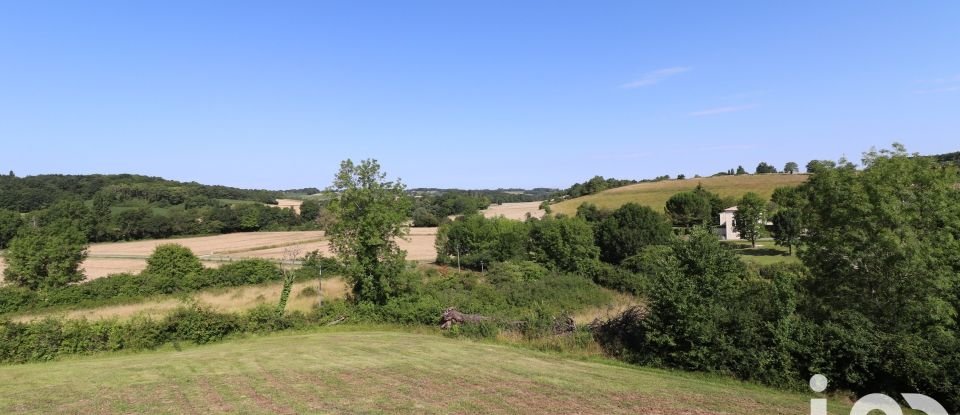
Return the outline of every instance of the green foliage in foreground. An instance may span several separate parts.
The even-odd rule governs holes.
[[[4,271],[4,280],[18,286],[34,290],[41,288],[55,288],[62,287],[70,283],[83,280],[84,276],[79,269],[80,264],[86,256],[87,241],[84,235],[74,227],[66,224],[57,223],[44,228],[25,226],[11,242],[3,255],[7,265]]]
[[[0,377],[13,380],[0,384],[0,413],[188,413],[198,411],[252,414],[298,413],[485,414],[521,413],[641,414],[646,413],[807,414],[810,396],[765,388],[715,376],[630,367],[605,360],[583,361],[517,347],[445,338],[436,335],[406,333],[384,327],[335,326],[320,332],[298,332],[238,339],[201,347],[166,348],[154,352],[73,359],[47,364],[0,367]],[[830,414],[850,412],[832,398]],[[456,398],[451,400],[451,385],[456,385]],[[42,385],[42,399],[36,385]]]
[[[402,278],[404,273],[406,252],[399,249],[395,240],[405,236],[408,231],[406,224],[411,205],[410,197],[405,193],[405,185],[399,181],[388,181],[378,162],[372,159],[364,160],[357,164],[348,159],[342,162],[330,191],[338,197],[329,204],[329,210],[336,219],[328,231],[331,245],[343,267],[344,275],[353,286],[353,294],[357,300],[383,304],[390,298],[398,295],[406,290]]]
[[[205,269],[179,277],[169,274],[154,273],[128,274],[116,274],[79,284],[41,291],[34,291],[17,287],[0,287],[0,314],[42,309],[55,306],[72,307],[94,306],[109,303],[127,302],[158,295],[192,292],[205,288],[238,286],[280,280],[281,274],[278,265],[263,259],[247,259],[231,263],[224,264],[218,268]]]
[[[673,243],[667,252],[630,262],[648,281],[649,309],[630,311],[600,326],[596,336],[609,352],[638,363],[720,373],[779,386],[803,388],[799,381],[817,373],[827,375],[833,387],[861,394],[923,392],[954,412],[960,411],[960,300],[960,194],[956,184],[960,178],[955,167],[938,165],[932,160],[908,154],[898,145],[893,150],[866,153],[862,170],[843,160],[835,164],[820,163],[809,181],[797,189],[801,203],[786,204],[786,209],[798,209],[805,231],[800,237],[802,265],[781,265],[754,269],[746,266],[703,229]]]
[[[444,308],[455,307],[467,313],[479,313],[490,317],[483,329],[484,336],[494,336],[504,328],[518,329],[527,335],[534,336],[550,327],[555,316],[590,306],[598,306],[610,302],[609,294],[580,276],[548,273],[526,274],[531,266],[523,266],[519,269],[497,268],[484,278],[474,273],[447,275],[431,272],[424,283],[418,285],[415,293],[392,298],[382,306],[367,302],[334,301],[309,313],[296,312],[278,315],[273,305],[264,305],[242,314],[219,313],[196,305],[185,306],[160,320],[138,317],[127,321],[111,320],[96,321],[47,319],[29,323],[0,321],[0,363],[19,363],[54,359],[58,356],[108,351],[153,349],[165,343],[188,342],[200,344],[218,341],[232,334],[269,331],[311,326],[342,319],[353,322],[436,325]],[[224,274],[255,272],[258,262],[244,262],[245,269],[227,269]],[[275,274],[266,275],[261,277],[277,278]]]

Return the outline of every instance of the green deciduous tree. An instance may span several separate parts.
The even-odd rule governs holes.
[[[651,245],[657,245],[669,243],[674,237],[670,222],[665,216],[654,211],[648,207],[633,203],[627,203],[619,208],[597,225],[596,230],[596,242],[601,251],[601,260],[614,264],[619,264],[623,259],[637,254],[645,247]]]
[[[864,392],[919,390],[955,409],[960,408],[960,372],[956,371],[960,347],[957,317],[960,310],[960,278],[960,194],[957,168],[938,165],[935,161],[906,152],[902,146],[894,145],[894,150],[872,151],[865,154],[863,170],[843,160],[834,167],[820,165],[802,190],[808,203],[803,218],[807,231],[801,258],[812,274],[806,282],[806,316],[821,327],[819,338],[811,342],[819,347],[811,353],[818,359],[810,367],[837,381],[838,386]]]
[[[761,236],[766,219],[766,201],[756,193],[750,192],[742,197],[737,205],[737,210],[734,216],[734,226],[741,238],[751,241],[751,247],[756,247],[756,240]]]
[[[691,191],[674,194],[667,202],[665,209],[673,224],[677,226],[688,227],[712,223],[712,213],[713,209],[710,200],[706,194],[702,192]]]
[[[800,244],[803,231],[802,214],[804,208],[807,204],[800,188],[794,187],[779,187],[774,190],[771,199],[772,203],[776,210],[771,219],[772,224],[771,233],[777,245],[788,247],[791,255],[794,247]]]
[[[800,211],[793,208],[785,208],[777,211],[773,216],[771,220],[773,225],[772,226],[771,233],[777,245],[788,247],[790,255],[793,255],[793,248],[799,244],[803,229],[802,224]]]
[[[561,271],[572,272],[582,269],[586,264],[597,261],[599,254],[599,249],[595,246],[592,228],[587,222],[580,218],[563,216],[558,218],[546,217],[541,220],[532,220],[528,222],[529,229],[529,245],[530,259],[537,262]]]
[[[144,273],[160,277],[179,279],[183,279],[193,274],[203,271],[203,267],[197,256],[188,248],[182,245],[169,243],[158,245],[147,260],[147,266],[144,271]]]
[[[478,270],[490,263],[525,258],[527,253],[527,243],[529,228],[525,223],[500,217],[486,218],[478,214],[459,217],[453,221],[442,224],[438,230],[436,245],[439,263],[457,265]]]
[[[828,160],[812,160],[806,164],[806,169],[807,173],[816,173],[820,169],[824,168],[829,169],[835,168],[837,164],[835,162]]]
[[[786,173],[792,174],[799,173],[799,167],[797,163],[795,162],[787,162],[784,167],[783,172]]]
[[[22,227],[18,234],[10,243],[4,255],[6,266],[4,273],[5,280],[14,284],[31,289],[61,287],[73,282],[82,281],[85,277],[79,269],[80,264],[86,256],[87,241],[83,232],[67,224],[53,224],[48,228],[41,228],[31,225]]]
[[[405,192],[405,186],[399,181],[387,181],[376,160],[368,159],[356,164],[349,160],[343,161],[329,191],[336,197],[328,206],[335,219],[328,232],[333,249],[344,266],[344,273],[353,285],[353,294],[356,300],[382,304],[405,288],[402,278],[406,266],[405,253],[398,246],[396,240],[405,236],[408,230],[406,225],[412,202]]]
[[[735,175],[743,175],[747,174],[746,170],[744,169],[742,165],[739,165],[737,169]]]
[[[303,201],[300,207],[300,216],[303,222],[316,222],[320,215],[321,209],[320,203],[314,200],[309,199]]]
[[[0,209],[0,249],[5,249],[11,240],[14,238],[22,224],[20,214],[14,211]]]
[[[756,169],[756,174],[764,174],[777,173],[777,171],[775,167],[765,162],[760,162],[762,163],[759,163]]]

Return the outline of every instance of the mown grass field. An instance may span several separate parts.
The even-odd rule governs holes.
[[[723,243],[731,248],[739,255],[742,260],[755,263],[761,265],[768,265],[778,263],[800,263],[800,258],[796,255],[796,251],[791,255],[788,248],[776,245],[773,240],[767,239],[758,240],[755,248],[747,241],[723,241]]]
[[[214,345],[132,354],[94,356],[47,363],[0,367],[0,409],[2,413],[167,413],[187,414],[228,413],[443,413],[718,414],[800,414],[809,413],[809,395],[784,392],[725,379],[694,374],[628,367],[607,362],[586,362],[510,346],[445,338],[434,334],[418,334],[383,331],[340,331],[283,334],[235,340]]]
[[[663,210],[668,199],[676,193],[692,190],[700,183],[704,188],[723,197],[729,196],[738,198],[748,192],[755,192],[768,199],[777,187],[796,186],[806,181],[808,175],[766,174],[758,175],[724,176],[679,180],[672,180],[632,185],[608,190],[595,194],[564,201],[550,206],[555,213],[575,214],[578,206],[585,202],[593,203],[602,208],[614,209],[629,202],[633,202],[648,206],[659,212]]]

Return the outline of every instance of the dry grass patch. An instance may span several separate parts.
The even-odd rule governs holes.
[[[609,304],[601,306],[588,308],[577,313],[572,316],[575,322],[579,325],[588,324],[598,319],[603,320],[607,320],[621,314],[628,309],[635,306],[642,306],[646,303],[635,296],[606,289],[603,290],[608,291],[613,299]]]

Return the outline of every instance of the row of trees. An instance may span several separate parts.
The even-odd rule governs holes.
[[[773,174],[780,173],[775,166],[772,165],[765,162],[760,162],[754,171],[757,174]],[[782,173],[789,174],[795,174],[800,173],[799,165],[795,162],[786,162],[782,170]],[[750,173],[741,165],[734,169],[730,169],[725,172],[718,173],[717,176],[730,175],[745,175]],[[808,173],[812,172],[808,165],[807,171]]]

